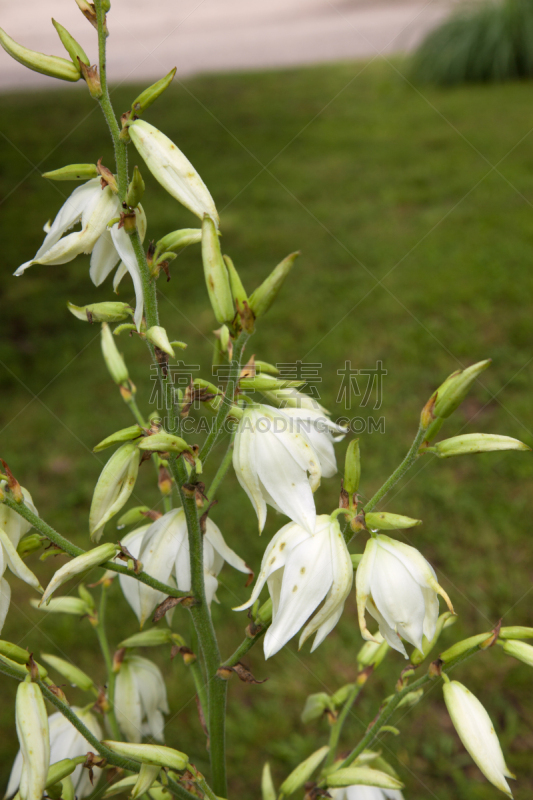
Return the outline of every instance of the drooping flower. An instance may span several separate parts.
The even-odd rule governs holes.
[[[143,736],[151,736],[162,743],[164,739],[164,719],[163,715],[169,712],[165,685],[163,676],[156,664],[145,658],[138,656],[128,655],[122,663],[116,679],[115,696],[115,708],[118,724],[129,742],[140,742]]]
[[[439,611],[438,595],[442,595],[453,614],[453,608],[447,594],[438,583],[435,572],[427,560],[413,547],[380,534],[369,539],[356,574],[356,595],[359,621],[362,637],[369,640],[373,639],[366,625],[365,609],[378,621],[380,632],[390,646],[408,657],[400,636],[421,650],[423,634],[429,641],[434,637]]]
[[[506,779],[515,777],[509,770],[505,762],[499,741],[488,713],[478,699],[462,684],[448,679],[443,686],[444,697],[448,712],[456,730],[464,746],[485,777],[495,786],[512,799],[512,794]]]
[[[307,435],[299,430],[296,421],[284,412],[267,405],[260,405],[246,408],[237,428],[234,445],[233,464],[238,480],[250,499],[258,516],[259,530],[263,529],[266,519],[266,504],[270,505],[296,522],[310,534],[314,533],[316,514],[313,493],[320,485],[321,471],[320,459]]]
[[[186,592],[191,588],[189,545],[186,520],[183,509],[176,509],[167,513],[148,527],[144,526],[121,540],[135,558],[139,558],[143,565],[143,571],[164,583],[174,582],[179,590]],[[226,543],[217,525],[209,517],[206,522],[206,532],[203,538],[205,591],[208,605],[215,599],[218,585],[217,577],[221,570],[225,561],[241,572],[251,574],[251,570],[245,563]],[[125,597],[137,616],[142,626],[157,605],[165,598],[165,594],[122,574],[119,579]]]
[[[19,790],[21,800],[40,800],[44,792],[50,758],[50,747],[48,721],[43,697],[39,684],[24,680],[20,683],[17,689],[15,709],[16,729],[20,747],[20,763]]]
[[[263,587],[267,583],[273,606],[272,623],[266,634],[264,644],[265,657],[269,658],[281,649],[297,632],[307,622],[300,636],[299,645],[303,644],[309,636],[316,633],[312,648],[313,652],[336,625],[341,615],[353,582],[353,566],[338,522],[327,515],[318,515],[313,535],[293,521],[280,529],[266,548],[257,582],[249,601],[236,610],[246,609],[256,601]]]
[[[95,749],[61,713],[57,712],[51,715],[48,720],[50,739],[50,755],[49,762],[50,766],[66,758],[74,758],[85,754]],[[80,799],[90,794],[93,790],[88,770],[83,769],[82,765],[78,765],[71,776],[75,794]],[[22,767],[23,761],[22,752],[18,752],[14,762],[5,796],[9,798],[16,792],[21,780]],[[102,731],[94,715],[89,711],[74,707],[70,708],[82,722],[98,739],[102,739]],[[93,767],[95,784],[97,783],[101,770],[97,767]]]
[[[301,431],[306,435],[319,458],[322,476],[328,478],[336,474],[337,470],[336,458],[334,450],[333,443],[342,440],[346,434],[346,428],[331,421],[323,411],[319,409],[292,407],[283,408],[283,413],[296,421],[296,430]]]
[[[353,785],[336,789],[330,789],[329,791],[334,800],[403,800],[403,795],[401,791],[396,789],[384,789],[372,786],[358,785]]]
[[[93,178],[74,190],[62,207],[51,225],[45,227],[46,237],[33,259],[22,264],[14,274],[20,277],[32,264],[55,265],[67,263],[82,253],[91,253],[90,276],[95,285],[99,286],[116,266],[121,261],[114,280],[114,289],[127,271],[133,280],[137,303],[134,321],[139,329],[143,311],[142,285],[138,266],[130,239],[123,227],[117,221],[109,230],[108,223],[119,217],[122,209],[119,198],[108,185],[102,188],[100,178]],[[139,233],[142,241],[146,232],[146,217],[140,205],[135,211]],[[81,230],[63,235],[80,221]]]

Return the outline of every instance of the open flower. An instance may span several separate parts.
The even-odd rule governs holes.
[[[328,478],[336,474],[337,470],[336,459],[333,443],[342,440],[346,434],[347,429],[331,421],[325,412],[319,408],[291,407],[283,408],[283,413],[296,421],[296,430],[303,432],[309,440],[319,459],[322,476]]]
[[[265,550],[259,575],[250,600],[237,610],[247,609],[256,601],[263,587],[267,583],[273,606],[272,624],[266,634],[264,644],[265,657],[269,658],[281,649],[307,621],[299,640],[300,648],[309,636],[316,633],[312,648],[313,652],[336,625],[341,615],[353,581],[353,569],[351,559],[337,520],[333,520],[327,515],[318,515],[313,535],[295,522],[285,525],[273,538]]]
[[[512,799],[512,794],[506,779],[515,777],[509,770],[505,762],[499,741],[488,713],[478,699],[462,684],[448,679],[443,686],[444,699],[453,724],[464,746],[474,761],[485,776],[491,783]]]
[[[75,758],[95,749],[61,713],[57,712],[51,715],[48,720],[50,739],[50,766],[66,758]],[[75,794],[79,799],[91,794],[93,790],[88,770],[83,769],[82,765],[78,765],[71,776]],[[10,798],[16,791],[20,783],[22,768],[22,754],[19,750],[14,762],[5,796]],[[73,707],[71,709],[82,722],[98,739],[102,739],[102,732],[94,715],[89,711]],[[93,766],[95,785],[98,781],[101,770],[97,767]]]
[[[453,614],[453,608],[449,597],[438,583],[435,572],[427,560],[413,547],[380,534],[369,540],[356,574],[356,594],[359,622],[363,638],[373,640],[365,622],[365,609],[378,621],[380,632],[389,645],[407,657],[401,637],[421,650],[423,634],[429,641],[434,637],[439,611],[438,593],[442,596]]]
[[[353,785],[337,789],[329,789],[330,793],[334,800],[403,800],[403,796],[401,791],[394,789],[394,790],[378,788],[373,786],[357,785]]]
[[[250,499],[258,516],[259,530],[263,529],[266,519],[266,504],[270,505],[296,522],[311,534],[314,532],[316,515],[313,493],[320,485],[321,471],[320,459],[306,434],[299,430],[296,421],[283,411],[265,405],[246,408],[239,423],[234,444],[233,464],[238,480]]]
[[[189,545],[186,520],[183,509],[177,509],[167,513],[149,526],[144,526],[123,538],[122,542],[135,558],[139,558],[146,573],[164,583],[174,582],[179,590],[186,592],[191,588]],[[245,563],[226,543],[217,525],[209,517],[206,522],[206,532],[203,538],[205,591],[208,605],[215,599],[218,585],[217,577],[225,561],[241,572],[251,574],[251,570]],[[119,579],[125,597],[137,616],[142,626],[157,605],[165,599],[165,594],[122,574]]]
[[[20,277],[32,264],[55,265],[67,263],[82,253],[91,253],[90,276],[95,285],[99,286],[121,260],[114,282],[115,289],[125,273],[129,272],[133,280],[137,302],[135,322],[139,329],[143,311],[141,277],[131,242],[123,227],[116,223],[109,230],[108,222],[119,217],[122,209],[119,198],[108,185],[102,188],[100,178],[94,178],[75,189],[67,199],[51,225],[44,228],[47,234],[34,258],[24,263],[16,270],[15,275]],[[135,210],[140,237],[144,239],[147,224],[144,212],[140,206]],[[81,221],[81,230],[64,235],[68,230]]]
[[[127,655],[122,663],[116,679],[115,696],[115,708],[118,724],[129,742],[140,742],[143,736],[151,736],[159,741],[163,742],[164,719],[163,714],[169,712],[165,685],[162,673],[153,662],[143,657]]]

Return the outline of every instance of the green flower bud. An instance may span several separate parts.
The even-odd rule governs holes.
[[[137,166],[134,167],[132,182],[130,182],[127,193],[126,200],[127,205],[132,208],[136,208],[140,203],[145,191],[145,183]]]
[[[379,641],[367,641],[358,652],[357,657],[357,663],[360,670],[373,665],[375,669],[380,665],[388,651],[389,646],[378,631],[374,635],[374,638]]]
[[[437,390],[437,396],[433,411],[434,418],[447,418],[454,412],[466,397],[471,387],[479,375],[493,362],[489,359],[477,363],[464,370],[452,373]]]
[[[255,618],[256,623],[266,624],[271,622],[272,618],[272,601],[270,597],[259,609]]]
[[[43,537],[39,534],[35,533],[24,537],[17,547],[17,554],[23,559],[42,548],[43,544]]]
[[[132,115],[139,117],[146,109],[150,107],[167,88],[171,84],[176,72],[176,68],[173,68],[167,75],[143,91],[133,102],[131,108]]]
[[[52,18],[52,22],[57,32],[62,43],[69,55],[75,67],[78,67],[78,59],[87,66],[90,66],[90,60],[81,46],[62,25]]]
[[[424,693],[424,689],[420,687],[420,689],[410,692],[405,695],[400,702],[397,707],[413,707],[421,700]]]
[[[101,342],[104,359],[109,372],[112,378],[117,385],[125,384],[129,378],[128,371],[123,358],[117,348],[115,341],[108,324],[104,322],[102,325],[102,337]]]
[[[456,643],[438,656],[445,664],[461,656],[465,653],[474,648],[478,648],[491,637],[491,632],[476,635]]]
[[[78,592],[79,596],[87,605],[90,609],[94,609],[95,607],[94,599],[90,592],[86,588],[82,583],[78,587]]]
[[[259,360],[255,360],[256,371],[258,374],[262,374],[279,375],[280,373],[279,369],[273,365],[263,361]]]
[[[533,628],[529,627],[517,626],[500,627],[499,636],[500,639],[514,639],[533,638]]]
[[[41,657],[48,665],[54,669],[63,677],[68,680],[71,685],[79,688],[84,691],[97,691],[91,678],[79,668],[59,657],[49,654],[42,653]]]
[[[26,48],[16,42],[10,37],[0,27],[0,44],[7,53],[14,59],[28,68],[39,73],[47,75],[51,77],[74,82],[81,78],[80,66],[60,57],[46,55]]]
[[[146,332],[146,338],[160,350],[174,358],[175,354],[169,340],[165,329],[160,326],[153,326]]]
[[[429,654],[438,641],[442,632],[447,625],[446,623],[454,624],[458,617],[447,611],[442,614],[438,618],[434,636],[430,642],[424,635],[423,638],[423,646],[422,651],[417,649],[414,650],[410,657],[410,663],[416,666],[420,664]]]
[[[45,591],[41,600],[41,605],[45,604],[58,587],[76,575],[87,571],[108,561],[114,557],[119,550],[117,545],[110,543],[106,543],[86,552],[67,563],[56,572],[52,578]]]
[[[368,528],[372,530],[376,529],[383,530],[393,530],[410,528],[422,524],[422,520],[413,519],[405,516],[384,512],[370,512],[365,515],[365,521]]]
[[[270,766],[268,762],[266,762],[263,768],[262,775],[261,788],[262,796],[262,800],[276,800],[277,796],[271,773]]]
[[[334,707],[337,707],[344,704],[348,698],[348,697],[354,688],[355,684],[351,683],[347,684],[336,691],[331,697],[331,701]]]
[[[120,648],[147,647],[158,646],[168,644],[173,641],[173,635],[169,628],[152,628],[152,629],[140,632],[133,635],[122,641],[118,646]]]
[[[148,506],[138,506],[130,509],[121,516],[117,522],[117,529],[121,529],[127,526],[141,522],[146,522],[146,513],[150,510]]]
[[[338,770],[328,775],[327,780],[328,787],[339,787],[355,785],[361,785],[378,787],[388,790],[398,790],[403,788],[403,784],[400,781],[388,774],[379,770],[364,766],[351,766],[346,768]]]
[[[161,769],[161,766],[154,766],[146,764],[142,764],[141,768],[138,774],[137,780],[133,788],[131,795],[132,800],[136,800],[136,798],[141,796],[147,792],[150,789],[157,778]]]
[[[93,496],[90,512],[89,523],[91,538],[98,541],[102,535],[104,526],[108,520],[118,513],[128,500],[134,488],[139,468],[139,452],[136,444],[126,443],[119,448],[111,457],[100,474]]]
[[[329,746],[324,746],[315,752],[305,760],[298,765],[290,774],[282,784],[280,788],[280,794],[286,795],[290,795],[306,783],[329,752]]]
[[[256,318],[263,316],[268,310],[276,298],[297,257],[299,256],[300,252],[295,252],[286,257],[272,272],[265,280],[252,294],[249,299],[249,305]]]
[[[122,429],[110,435],[93,448],[93,452],[99,452],[113,445],[134,440],[138,438],[144,434],[144,430],[138,425],[134,425],[127,428]]]
[[[459,455],[506,450],[531,450],[531,448],[518,440],[507,436],[491,434],[475,433],[477,434],[465,434],[447,439],[436,443],[434,446],[421,450],[421,453],[428,452],[432,452],[441,458],[446,458]]]
[[[50,759],[50,748],[48,718],[44,701],[40,687],[37,683],[29,682],[28,678],[19,684],[17,691],[15,708],[16,714],[16,728],[22,755],[22,771],[19,791],[22,800],[35,800],[43,795],[47,779]]]
[[[91,609],[81,598],[66,596],[65,597],[51,598],[46,606],[42,607],[39,600],[34,599],[30,599],[30,603],[34,608],[51,613],[65,613],[81,617],[90,613]]]
[[[355,439],[350,442],[346,453],[344,479],[344,488],[350,498],[358,491],[360,481],[361,469],[359,440]]]
[[[163,237],[156,244],[156,248],[154,258],[158,258],[159,253],[165,253],[168,251],[172,253],[176,253],[192,244],[200,243],[202,239],[202,229],[196,228],[197,229],[189,228],[174,231]]]
[[[305,724],[321,717],[326,709],[331,708],[331,699],[329,695],[323,692],[319,693],[313,694],[307,697],[304,708],[301,715],[301,721]]]
[[[180,453],[185,451],[193,453],[191,448],[186,441],[181,438],[165,432],[161,431],[150,436],[145,437],[139,444],[139,449],[144,450],[158,452],[173,452]]]
[[[49,767],[45,788],[48,789],[61,781],[65,778],[72,774],[78,763],[84,763],[79,760],[70,759],[69,757],[55,763]]]
[[[213,311],[217,320],[221,324],[232,321],[235,313],[228,272],[221,253],[218,235],[215,223],[209,215],[205,215],[203,220],[202,233],[202,258],[207,289]]]
[[[503,651],[507,654],[521,661],[529,666],[533,666],[533,646],[517,640],[508,640],[503,643]]]
[[[226,265],[229,277],[232,294],[236,306],[239,305],[241,309],[244,307],[244,303],[248,303],[248,299],[247,294],[244,288],[239,275],[230,256],[224,255],[223,258]]]
[[[42,174],[42,177],[51,180],[61,181],[76,180],[86,181],[99,176],[98,170],[95,164],[73,164],[51,171]]]
[[[241,378],[239,382],[239,387],[245,390],[264,391],[278,390],[286,388],[299,387],[303,385],[304,381],[290,380],[281,381],[274,376],[262,375],[257,375],[256,377],[250,378]]]
[[[4,640],[0,640],[0,656],[9,662],[23,668],[19,673],[25,677],[29,674],[26,665],[29,663],[30,655],[28,651],[10,642]],[[46,669],[41,665],[36,662],[34,662],[38,670],[40,679],[45,678],[48,674]]]
[[[107,747],[117,754],[137,761],[144,764],[163,767],[168,767],[179,771],[185,769],[188,763],[188,756],[181,752],[162,745],[119,742],[107,740],[103,742]]]

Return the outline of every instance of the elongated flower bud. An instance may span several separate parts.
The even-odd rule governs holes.
[[[447,418],[455,411],[466,397],[473,384],[481,373],[491,365],[491,358],[477,363],[464,370],[452,373],[437,390],[437,396],[433,411],[434,418]]]
[[[390,530],[405,529],[420,525],[422,521],[404,516],[385,512],[370,512],[365,515],[365,519],[367,527],[372,530],[376,529],[381,530]]]
[[[89,520],[89,525],[91,536],[96,542],[101,537],[104,525],[125,505],[133,490],[137,477],[139,466],[139,454],[137,445],[132,443],[125,443],[111,457],[100,474],[92,499]]]
[[[360,453],[359,440],[355,439],[349,443],[345,459],[344,488],[350,497],[358,491],[360,480],[361,472]]]
[[[128,132],[136,148],[152,174],[168,193],[201,219],[207,214],[213,218],[218,224],[218,214],[213,200],[206,186],[190,162],[169,138],[156,128],[143,120],[137,119],[128,125]]]
[[[329,746],[324,746],[315,752],[295,768],[285,780],[280,787],[280,793],[286,795],[290,795],[302,786],[309,780],[313,773],[324,759],[329,751]]]
[[[232,294],[235,304],[243,308],[245,302],[248,303],[248,297],[238,273],[231,258],[225,255],[223,258],[226,265],[229,277]]]
[[[508,640],[503,643],[503,651],[507,654],[521,661],[529,666],[533,667],[533,646],[517,640]]]
[[[191,448],[184,439],[162,431],[144,438],[139,444],[139,449],[143,450],[159,452],[173,452],[180,453],[185,451],[192,452]]]
[[[106,562],[113,558],[120,549],[117,545],[110,543],[106,543],[95,548],[73,559],[58,570],[52,578],[45,591],[41,601],[41,605],[47,602],[53,593],[61,585],[77,575]]]
[[[501,435],[477,433],[475,434],[465,434],[457,436],[438,442],[434,445],[420,452],[432,452],[441,458],[447,458],[453,456],[505,450],[531,450],[531,448],[520,441],[511,437]]]
[[[377,631],[374,635],[375,641],[367,641],[358,652],[357,657],[357,662],[359,670],[363,669],[370,666],[377,668],[382,662],[389,649],[389,645]]]
[[[136,633],[124,640],[119,644],[119,648],[145,647],[158,646],[168,644],[173,641],[173,635],[169,628],[152,628],[152,629]]]
[[[514,777],[506,765],[499,741],[488,713],[478,699],[462,684],[448,679],[443,686],[444,698],[448,712],[456,730],[463,744],[476,764],[488,780],[510,798],[513,797],[505,777]]]
[[[45,788],[48,789],[73,773],[77,765],[77,762],[70,758],[66,758],[51,765],[48,771],[47,779]],[[61,794],[62,800],[65,800],[64,794]]]
[[[134,167],[132,180],[128,188],[126,200],[127,205],[133,208],[138,206],[144,194],[145,188],[145,183],[137,166]]]
[[[102,351],[106,365],[112,378],[118,386],[127,382],[129,377],[128,371],[123,358],[119,352],[113,334],[105,321],[102,325],[102,340],[101,338]]]
[[[301,715],[301,721],[305,724],[321,717],[326,709],[331,708],[332,705],[330,696],[324,692],[320,692],[308,696],[306,700],[304,708]]]
[[[73,164],[57,169],[42,174],[42,177],[51,180],[60,181],[79,180],[86,181],[98,177],[98,170],[95,164]]]
[[[262,800],[276,800],[277,796],[271,773],[270,765],[267,761],[263,768],[261,786]]]
[[[145,764],[143,764],[139,772],[137,780],[131,794],[132,800],[136,800],[136,798],[141,796],[147,792],[152,786],[159,774],[161,767],[157,765],[156,766]]]
[[[69,55],[75,67],[78,67],[78,59],[87,66],[90,66],[90,61],[82,47],[62,25],[52,18],[52,22],[57,32],[62,43]]]
[[[440,615],[437,621],[436,629],[434,635],[431,640],[428,640],[426,636],[423,636],[423,646],[421,650],[415,649],[411,654],[410,659],[410,663],[416,666],[421,663],[429,654],[438,641],[444,628],[455,623],[458,618],[450,612],[448,611]]]
[[[122,429],[107,437],[92,449],[95,452],[99,452],[113,445],[134,440],[143,435],[144,431],[139,425],[135,425]]]
[[[404,787],[400,781],[388,774],[379,770],[364,766],[351,766],[346,768],[338,770],[328,775],[327,782],[329,787],[339,787],[356,785],[371,786],[382,788],[388,790],[398,790]]]
[[[10,37],[0,27],[0,43],[5,51],[14,59],[28,68],[39,73],[47,75],[51,77],[74,82],[80,79],[81,75],[79,66],[74,64],[66,59],[59,57],[47,55],[26,48],[16,42]]]
[[[180,770],[185,769],[188,763],[188,755],[169,747],[163,745],[130,743],[111,741],[105,741],[104,744],[115,753],[137,761],[146,764]]]
[[[67,306],[69,310],[77,319],[90,322],[120,322],[125,320],[133,315],[133,310],[127,303],[110,301],[111,302],[105,302],[90,304],[80,307],[68,302]]]
[[[164,77],[143,91],[133,102],[131,107],[132,115],[139,116],[157,100],[158,98],[170,85],[176,73],[176,66]]]
[[[175,353],[170,343],[166,330],[160,326],[152,326],[146,333],[147,340],[156,346],[160,350],[174,358],[175,357]]]
[[[286,257],[273,271],[265,280],[252,294],[249,299],[249,305],[256,318],[258,318],[266,313],[276,298],[297,257],[299,256],[299,252],[295,252]]]
[[[155,258],[161,253],[168,252],[176,253],[192,244],[200,243],[202,239],[202,229],[198,228],[188,228],[174,231],[166,235],[156,243]]]
[[[95,686],[93,680],[85,673],[80,669],[71,663],[59,657],[49,654],[42,653],[41,657],[48,665],[54,669],[63,677],[67,679],[72,686],[76,686],[84,691],[91,691],[95,690]]]
[[[40,601],[33,599],[30,600],[31,605],[35,608],[51,613],[65,613],[81,617],[89,614],[91,610],[85,601],[80,598],[74,597],[67,596],[63,597],[51,598],[45,607],[40,607]]]
[[[228,272],[221,253],[219,240],[214,220],[207,214],[203,219],[202,234],[202,256],[205,278],[210,301],[217,321],[221,324],[232,321],[235,313]]]
[[[21,800],[41,800],[45,788],[50,760],[50,749],[48,719],[45,706],[40,687],[35,683],[25,680],[18,685],[16,700],[16,726],[23,763],[19,789]]]

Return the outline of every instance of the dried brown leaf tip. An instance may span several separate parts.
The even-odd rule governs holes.
[[[232,667],[223,665],[218,669],[217,674],[218,677],[224,680],[228,680],[232,673],[236,674],[242,682],[253,684],[261,684],[267,681],[269,679],[257,680],[250,671],[242,662],[239,662]]]
[[[180,604],[185,608],[189,608],[198,603],[195,598],[191,596],[186,596],[184,597],[168,597],[159,604],[156,609],[152,621],[155,623],[159,622],[165,615],[170,610]]]

